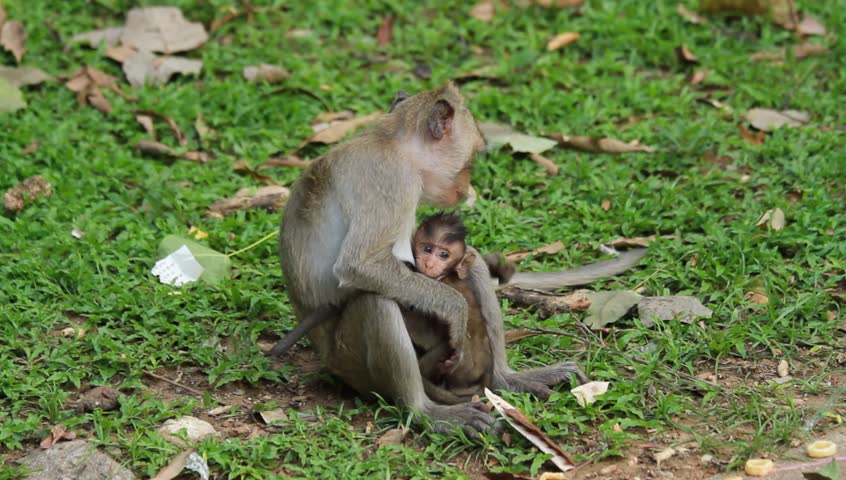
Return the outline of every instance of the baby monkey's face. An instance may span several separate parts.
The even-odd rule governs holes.
[[[455,242],[449,243],[429,238],[419,232],[414,239],[413,251],[415,259],[416,267],[418,272],[431,278],[439,280],[455,271],[458,264],[465,255],[465,245],[461,242]]]

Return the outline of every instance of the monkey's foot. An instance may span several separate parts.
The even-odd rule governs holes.
[[[527,392],[545,400],[553,393],[552,387],[568,381],[574,375],[580,383],[586,383],[588,379],[575,362],[564,361],[553,365],[517,372],[511,372],[506,376],[504,381],[493,386],[499,389],[515,392]]]
[[[471,439],[480,439],[482,433],[496,432],[495,418],[489,414],[489,410],[483,402],[468,402],[455,405],[441,405],[432,403],[422,411],[429,419],[429,423],[434,432],[445,433],[460,429]]]

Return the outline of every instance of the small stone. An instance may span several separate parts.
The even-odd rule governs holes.
[[[185,442],[179,437],[178,433],[184,430],[185,437],[189,443],[196,443],[208,437],[217,435],[215,428],[209,423],[192,416],[184,416],[178,419],[166,421],[158,431],[162,435],[170,442],[179,446],[186,447]]]
[[[117,409],[119,405],[119,398],[121,394],[119,390],[109,386],[98,386],[85,393],[80,399],[78,408],[84,412],[92,412],[97,409],[101,409],[104,411],[109,411]]]
[[[700,459],[700,463],[704,465],[706,465],[713,462],[714,461],[714,457],[712,455],[706,454],[707,455],[703,455]]]

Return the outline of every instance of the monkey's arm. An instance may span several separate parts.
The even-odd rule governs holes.
[[[413,307],[415,311],[437,317],[448,325],[450,346],[459,350],[465,338],[467,318],[467,302],[461,294],[449,286],[408,269],[393,253],[395,242],[409,242],[414,223],[414,213],[419,192],[381,192],[383,198],[368,203],[369,211],[360,213],[361,205],[345,205],[349,210],[347,216],[352,218],[332,270],[340,285],[378,294],[391,299],[404,306]],[[399,183],[386,172],[381,171],[372,175],[389,175],[384,181],[385,186]],[[356,216],[368,216],[369,222],[361,221]],[[408,233],[401,230],[406,224],[409,228]],[[394,176],[404,172],[393,172]]]
[[[615,258],[564,271],[546,272],[516,272],[508,283],[502,282],[500,286],[514,286],[526,289],[549,290],[555,290],[563,287],[589,284],[601,278],[613,276],[626,271],[637,265],[648,250],[644,248],[625,251]]]

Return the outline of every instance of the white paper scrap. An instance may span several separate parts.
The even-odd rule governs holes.
[[[204,270],[191,253],[187,246],[184,245],[166,257],[157,262],[151,271],[151,273],[159,278],[160,282],[166,284],[178,287],[186,283],[198,280]]]
[[[570,391],[575,397],[580,406],[585,407],[586,405],[594,403],[596,401],[595,397],[599,396],[607,392],[610,382],[594,381],[579,386],[570,390]]]

